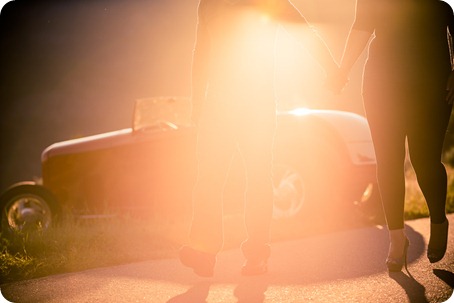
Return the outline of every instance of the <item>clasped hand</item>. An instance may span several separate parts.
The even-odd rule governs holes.
[[[324,87],[335,94],[340,94],[349,81],[349,79],[346,73],[344,72],[339,68],[338,68],[328,73]],[[453,85],[454,83],[454,78],[453,80]]]

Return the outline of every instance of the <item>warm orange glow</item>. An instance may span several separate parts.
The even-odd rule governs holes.
[[[270,22],[270,16],[268,14],[262,13],[260,20],[261,20],[261,23],[266,23]]]

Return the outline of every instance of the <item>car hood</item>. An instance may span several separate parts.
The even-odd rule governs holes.
[[[169,128],[164,129],[160,128],[152,129],[138,130],[136,131],[131,128],[123,129],[104,133],[55,143],[47,147],[41,154],[41,161],[45,163],[49,158],[61,155],[75,154],[97,150],[113,148],[118,146],[131,145],[150,140],[150,139],[157,140],[161,138],[169,136],[169,134],[173,134],[178,135],[192,131],[192,127],[183,127],[175,129]]]

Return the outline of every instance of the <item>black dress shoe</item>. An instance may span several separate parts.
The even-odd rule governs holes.
[[[428,246],[427,256],[431,264],[440,261],[444,257],[447,247],[448,234],[449,226],[449,222],[446,218],[445,222],[438,224],[431,224],[430,238]]]
[[[179,252],[179,259],[183,265],[193,269],[194,273],[202,277],[212,277],[214,273],[214,268],[216,261],[216,255],[214,254],[204,252],[196,250],[188,246],[183,246]]]
[[[268,268],[267,259],[262,259],[264,260],[247,260],[245,264],[244,264],[240,273],[244,276],[249,276],[262,275],[267,273],[268,272]]]

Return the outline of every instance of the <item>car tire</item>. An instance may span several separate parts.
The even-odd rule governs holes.
[[[273,174],[273,190],[274,196],[273,215],[273,219],[284,219],[298,216],[306,202],[307,198],[307,192],[308,188],[307,181],[302,175],[300,171],[295,166],[287,164],[275,164]]]
[[[15,232],[26,233],[39,230],[44,231],[48,229],[53,223],[56,217],[59,212],[59,208],[56,199],[52,193],[44,187],[33,182],[22,182],[14,185],[7,189],[0,197],[1,221],[1,230],[2,236]]]
[[[343,161],[342,156],[326,141],[320,140],[315,144],[307,145],[301,144],[299,148],[290,152],[290,148],[285,152],[281,152],[276,155],[276,160],[273,173],[275,201],[273,212],[273,218],[278,219],[282,219],[295,217],[303,219],[314,218],[314,215],[327,218],[329,214],[334,213],[345,204],[341,190],[342,186],[341,174],[345,160]]]

